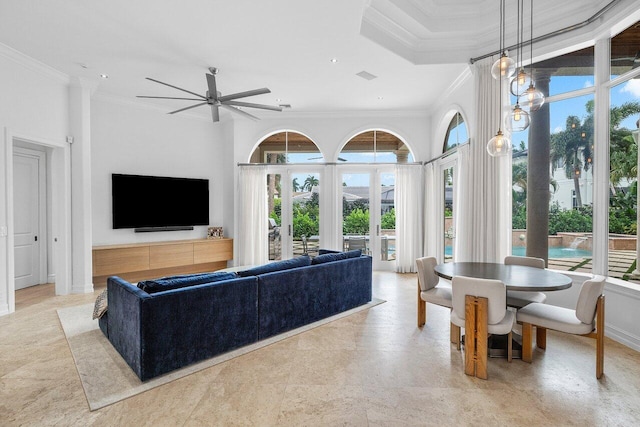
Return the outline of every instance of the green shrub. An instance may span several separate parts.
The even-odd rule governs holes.
[[[367,234],[369,230],[369,210],[364,211],[361,209],[357,208],[352,210],[350,214],[344,218],[343,225],[343,232],[346,234]]]
[[[381,220],[381,225],[382,229],[395,229],[396,225],[395,210],[395,208],[392,208],[391,210],[382,215]]]

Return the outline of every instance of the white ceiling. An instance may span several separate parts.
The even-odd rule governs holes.
[[[426,111],[466,67],[469,57],[497,49],[497,0],[192,0],[179,1],[173,0],[0,0],[0,42],[71,76],[94,78],[103,73],[110,77],[100,81],[98,93],[134,100],[136,95],[181,96],[181,92],[144,80],[150,77],[203,94],[206,89],[205,74],[211,65],[220,69],[216,82],[223,95],[263,87],[269,87],[273,93],[245,99],[249,102],[291,104],[294,112],[397,111]],[[536,0],[535,6],[545,29],[552,30],[587,18],[609,2],[593,0],[570,1]],[[170,110],[189,105],[189,101],[140,101]],[[369,81],[355,75],[364,70],[379,77]],[[516,0],[506,0],[514,16]],[[280,113],[249,111],[263,117]],[[210,117],[206,108],[201,108],[203,116]],[[329,61],[338,58],[336,65]]]

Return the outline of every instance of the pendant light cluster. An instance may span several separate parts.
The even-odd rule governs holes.
[[[501,56],[493,65],[491,71],[493,77],[499,81],[499,104],[498,108],[499,112],[499,121],[498,130],[495,136],[488,141],[487,148],[488,153],[492,156],[503,156],[509,154],[512,148],[510,139],[501,131],[501,124],[503,115],[502,92],[502,81],[512,77],[515,71],[515,63],[513,59],[509,58],[504,47],[504,20],[505,0],[500,0],[500,48]]]
[[[524,26],[524,0],[518,0],[517,19],[517,39],[516,44],[518,48],[515,61],[509,57],[504,47],[505,9],[505,0],[500,0],[500,46],[501,56],[492,66],[492,75],[495,79],[499,79],[500,101],[500,124],[502,120],[502,79],[511,79],[510,86],[510,93],[516,97],[516,103],[506,118],[505,127],[511,131],[522,131],[528,129],[530,122],[530,114],[538,110],[545,103],[544,95],[535,87],[535,83],[532,77],[532,70],[533,56],[532,52],[533,40],[533,0],[530,0],[531,37],[530,42],[531,63],[529,73],[525,71],[523,64]],[[511,153],[511,141],[502,132],[499,125],[497,134],[487,143],[487,150],[491,156],[504,156]]]

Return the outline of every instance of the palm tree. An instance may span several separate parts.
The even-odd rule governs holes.
[[[308,191],[312,191],[313,187],[319,185],[319,179],[312,175],[309,175],[305,180],[303,184],[301,189],[304,191],[304,190]]]
[[[298,182],[298,178],[297,177],[293,179],[292,184],[292,188],[294,192],[296,192],[300,191],[300,186]]]
[[[581,208],[582,204],[579,181],[580,175],[582,170],[587,171],[591,168],[592,146],[591,140],[592,134],[588,119],[585,123],[581,123],[579,118],[575,116],[568,116],[566,120],[566,129],[551,135],[551,145],[550,160],[555,171],[559,164],[563,164],[566,177],[574,180],[574,188],[577,206]]]

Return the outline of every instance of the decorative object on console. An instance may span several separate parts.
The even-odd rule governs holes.
[[[207,238],[210,239],[220,239],[224,237],[223,228],[221,227],[208,227],[207,234]]]

